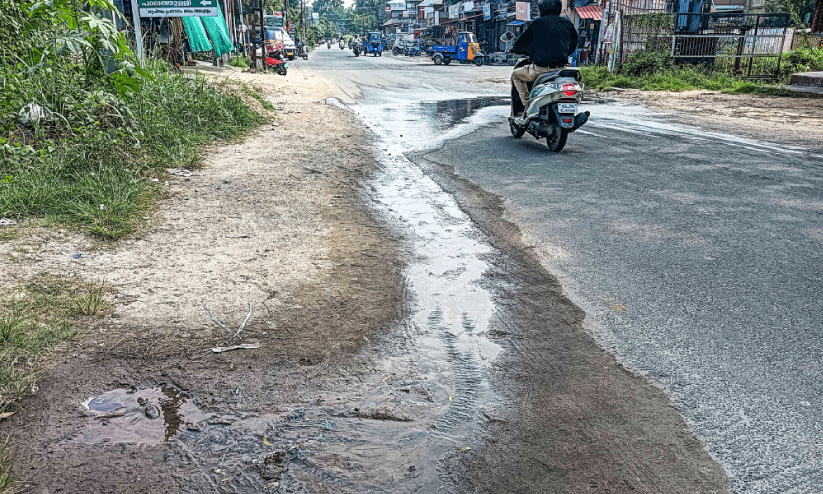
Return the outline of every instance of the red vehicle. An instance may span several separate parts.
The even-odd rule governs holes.
[[[267,45],[267,52],[265,60],[266,65],[273,68],[280,75],[287,76],[288,63],[283,60],[283,45],[279,42],[272,45]]]

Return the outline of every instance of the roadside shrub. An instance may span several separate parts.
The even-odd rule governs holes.
[[[783,59],[784,63],[780,70],[783,75],[789,75],[796,72],[802,72],[823,70],[823,48],[800,48],[791,51],[785,54]]]
[[[76,225],[102,238],[117,238],[134,230],[141,212],[150,204],[154,189],[145,176],[169,167],[188,166],[198,161],[203,144],[234,136],[263,120],[237,97],[222,91],[202,77],[187,77],[175,72],[163,61],[149,59],[144,70],[139,67],[120,34],[103,26],[92,32],[68,26],[73,16],[65,12],[72,4],[66,0],[22,4],[32,12],[31,21],[18,17],[0,19],[0,32],[20,24],[29,34],[26,45],[12,55],[12,63],[0,63],[0,217],[19,219],[36,218]],[[17,114],[30,103],[42,109],[36,121],[22,122]],[[0,13],[11,11],[7,0],[0,0]],[[54,49],[56,38],[67,47],[65,52]],[[117,56],[102,57],[105,48]],[[106,0],[93,0],[96,5]]]
[[[250,65],[250,57],[246,56],[239,57],[230,58],[229,65],[236,67],[243,68],[248,68]]]
[[[623,65],[620,72],[623,74],[631,76],[640,76],[649,74],[653,74],[665,71],[670,71],[674,66],[671,58],[666,52],[651,50],[641,50],[629,57]]]

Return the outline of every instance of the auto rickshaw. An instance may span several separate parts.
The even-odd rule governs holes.
[[[379,32],[368,32],[366,37],[365,48],[365,53],[369,54],[373,54],[375,56],[382,56],[383,47],[382,34]]]
[[[469,63],[473,62],[479,66],[484,63],[485,55],[480,49],[474,33],[459,30],[456,34],[456,45],[441,45],[435,44],[426,50],[432,57],[433,62],[437,65],[448,65],[452,60],[456,60],[461,63]]]

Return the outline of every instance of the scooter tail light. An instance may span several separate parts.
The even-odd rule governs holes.
[[[575,96],[578,90],[578,86],[574,84],[563,84],[562,89],[563,93],[568,96]]]

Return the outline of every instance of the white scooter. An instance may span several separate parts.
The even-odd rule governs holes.
[[[582,99],[584,89],[579,71],[575,68],[565,68],[541,74],[530,86],[529,105],[518,118],[513,116],[521,113],[523,106],[518,93],[513,84],[511,90],[512,114],[509,119],[511,133],[516,138],[520,138],[527,132],[537,139],[546,138],[549,149],[555,152],[561,151],[566,143],[568,134],[576,130],[586,123],[590,115],[588,111],[578,113],[578,106]],[[531,59],[525,58],[518,61],[514,68],[522,67],[531,63]]]

